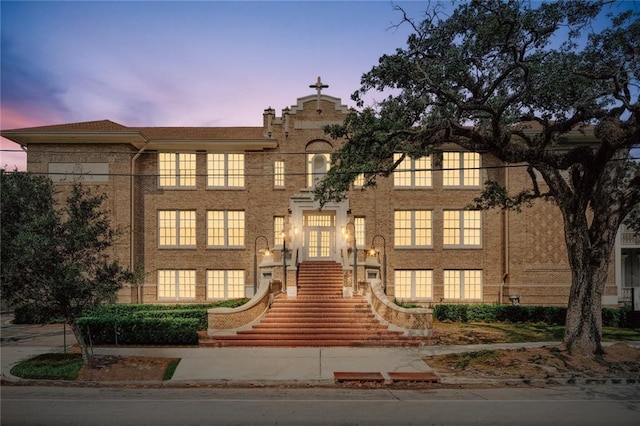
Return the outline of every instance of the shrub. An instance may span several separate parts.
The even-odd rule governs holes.
[[[78,324],[88,342],[95,344],[132,344],[155,345],[192,345],[198,342],[198,330],[199,320],[187,318],[151,318],[137,317],[117,318],[113,316],[103,316],[101,317],[83,317],[78,320]]]
[[[535,323],[543,323],[551,325],[565,325],[566,307],[542,306],[503,305],[475,304],[471,305],[455,304],[441,304],[434,307],[434,318],[439,321],[468,322],[505,322],[520,323],[524,322]],[[602,312],[603,326],[612,327],[625,327],[638,328],[640,324],[640,316],[621,308],[603,308]]]

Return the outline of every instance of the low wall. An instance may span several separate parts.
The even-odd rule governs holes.
[[[227,308],[223,307],[208,309],[208,335],[225,334],[232,334],[236,331],[250,326],[261,319],[271,305],[275,295],[281,292],[282,285],[278,280],[273,282],[265,283],[260,286],[255,294],[248,302],[241,306],[233,308]]]
[[[390,329],[394,329],[402,331],[407,335],[424,336],[431,336],[433,333],[433,310],[429,308],[413,308],[409,309],[401,307],[392,302],[383,291],[381,286],[378,284],[360,283],[360,287],[364,289],[364,293],[379,320],[388,325]]]

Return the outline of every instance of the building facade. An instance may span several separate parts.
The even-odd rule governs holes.
[[[297,264],[304,261],[329,260],[343,264],[346,297],[364,281],[381,283],[391,298],[431,305],[442,303],[518,303],[530,305],[566,305],[571,281],[560,212],[553,204],[540,201],[518,213],[495,210],[477,211],[464,208],[480,193],[484,182],[490,179],[504,184],[514,193],[530,186],[526,168],[508,167],[490,155],[465,152],[455,145],[444,146],[436,158],[406,159],[390,178],[380,180],[374,189],[360,190],[358,180],[343,202],[326,204],[322,209],[314,199],[313,188],[330,167],[331,154],[343,142],[331,139],[323,130],[325,125],[341,123],[349,112],[339,99],[319,92],[302,98],[279,114],[271,108],[264,110],[262,127],[128,127],[107,120],[3,131],[1,135],[26,147],[29,172],[49,175],[63,191],[77,180],[108,196],[107,205],[113,224],[124,233],[112,253],[120,262],[144,273],[140,283],[124,288],[118,296],[123,303],[190,303],[251,296],[259,283],[282,280],[290,296],[295,296]],[[640,240],[624,228],[620,233],[603,301],[608,307],[631,301],[631,288],[640,286]]]

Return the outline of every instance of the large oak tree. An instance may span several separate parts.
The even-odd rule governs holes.
[[[620,12],[619,3],[584,1],[541,2],[486,0],[460,3],[453,12],[447,12],[434,2],[419,24],[402,12],[402,24],[414,27],[406,46],[380,58],[379,63],[361,77],[361,88],[352,96],[358,106],[341,126],[330,126],[327,130],[333,137],[347,140],[332,158],[332,167],[323,182],[316,188],[316,197],[323,203],[343,197],[357,175],[365,174],[365,186],[374,185],[377,177],[388,176],[405,156],[416,157],[432,154],[443,144],[452,142],[468,150],[492,155],[505,162],[527,165],[532,186],[514,195],[495,182],[487,182],[483,195],[474,201],[481,207],[515,208],[538,197],[556,203],[561,213],[572,276],[564,342],[570,353],[601,354],[601,301],[618,228],[640,201],[639,163],[629,160],[632,147],[640,142],[640,22],[635,11]],[[377,104],[364,107],[364,96],[376,91],[392,93]],[[582,130],[590,143],[577,144],[566,135]],[[405,154],[395,163],[393,153]]]

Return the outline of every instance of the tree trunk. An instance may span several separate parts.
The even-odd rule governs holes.
[[[92,354],[89,350],[89,348],[78,325],[74,322],[70,322],[70,326],[78,343],[80,347],[84,365],[90,366],[92,359]]]
[[[599,278],[600,274],[592,274],[587,270],[573,271],[571,291],[566,317],[565,332],[563,342],[568,352],[573,355],[592,356],[604,353],[601,343],[602,319],[602,291],[605,283],[605,279]]]
[[[565,235],[568,252],[568,256],[572,271],[572,281],[566,318],[564,343],[569,353],[587,356],[596,356],[605,353],[601,344],[602,330],[602,296],[603,296],[619,223],[619,218],[613,213],[596,210],[589,227],[585,215],[562,212],[565,217]]]

